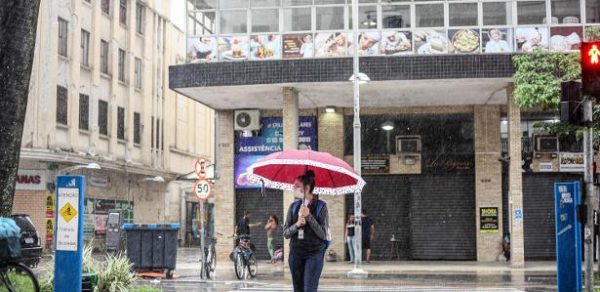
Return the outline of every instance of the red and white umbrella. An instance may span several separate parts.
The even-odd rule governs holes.
[[[264,187],[269,188],[290,191],[294,191],[294,183],[297,177],[303,174],[308,170],[314,171],[315,175],[315,185],[314,194],[335,195],[340,195],[352,193],[362,190],[366,183],[353,169],[348,163],[327,153],[308,150],[288,150],[271,154],[259,160],[248,168],[246,174],[249,181],[258,182],[262,183]]]

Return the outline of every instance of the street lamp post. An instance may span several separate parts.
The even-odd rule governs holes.
[[[353,74],[350,79],[353,83],[353,101],[354,109],[353,132],[353,141],[354,167],[356,172],[361,176],[361,132],[360,109],[360,90],[359,86],[360,82],[367,82],[368,78],[366,75],[359,73],[359,47],[358,24],[358,7],[357,0],[352,0],[352,15],[353,37]],[[361,278],[367,277],[367,273],[363,270],[361,265],[362,257],[362,225],[361,221],[362,211],[362,205],[361,192],[359,191],[354,193],[355,233],[356,243],[354,247],[355,253],[354,269],[348,273],[348,277]]]

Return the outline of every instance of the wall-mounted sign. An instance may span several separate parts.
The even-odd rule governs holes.
[[[585,167],[584,160],[584,153],[579,153],[561,152],[559,157],[560,161],[560,172],[584,172]]]
[[[542,172],[552,172],[554,171],[553,167],[553,163],[551,162],[540,162],[539,165],[539,171]]]
[[[361,163],[361,170],[363,174],[376,174],[389,173],[390,167],[390,160],[389,156],[368,156],[362,158]]]
[[[16,190],[46,190],[46,171],[42,170],[29,170],[19,169],[17,174],[16,181]]]
[[[516,208],[514,211],[514,220],[517,222],[519,222],[523,220],[523,210],[520,208]]]
[[[110,186],[110,177],[108,173],[99,171],[101,172],[94,171],[91,175],[87,176],[87,179],[90,186],[102,188],[109,188]]]
[[[495,233],[499,232],[499,222],[498,207],[480,207],[480,233]]]

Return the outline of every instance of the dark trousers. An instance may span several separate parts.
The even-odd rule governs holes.
[[[320,250],[313,253],[309,253],[299,252],[292,249],[289,255],[289,266],[291,271],[294,290],[296,292],[317,292],[319,281],[324,263],[324,257],[325,249],[324,247]]]

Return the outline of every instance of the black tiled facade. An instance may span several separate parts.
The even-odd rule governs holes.
[[[178,65],[169,67],[170,81],[170,88],[203,87],[242,85],[315,82],[338,82],[347,81],[352,74],[352,58],[337,58],[335,59],[314,59],[259,61],[229,62]],[[467,78],[496,78],[511,77],[514,72],[510,54],[483,54],[481,55],[439,55],[395,57],[361,57],[360,62],[360,70],[365,73],[374,81]]]

